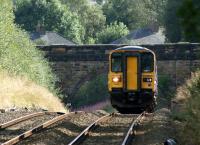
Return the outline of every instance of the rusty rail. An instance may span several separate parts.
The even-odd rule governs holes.
[[[138,124],[139,122],[143,120],[143,116],[144,117],[146,112],[144,112],[140,114],[132,123],[123,141],[121,145],[130,145],[132,141],[135,136],[135,128]]]
[[[59,114],[65,114],[61,112],[36,112],[38,113],[34,113],[23,116],[12,120],[2,124],[0,124],[0,130],[3,129],[4,129],[19,123],[33,118],[36,117],[50,114],[54,113]]]
[[[29,119],[33,119],[32,118],[45,115],[45,112],[39,112],[35,113],[29,114],[28,115],[17,118],[2,124],[0,124],[0,129],[4,129],[11,126],[21,122],[25,121]]]
[[[83,112],[81,111],[77,112],[73,112],[66,114],[61,115],[54,118],[36,127],[21,134],[9,140],[2,144],[3,145],[13,145],[21,141],[26,138],[27,138],[36,133],[48,127],[53,124],[63,120],[67,117],[74,114],[81,113]]]
[[[85,139],[86,139],[86,138],[89,134],[89,133],[93,128],[97,127],[97,125],[101,122],[105,121],[112,117],[114,114],[113,112],[112,114],[106,115],[98,119],[87,127],[87,128],[80,133],[75,139],[71,141],[68,145],[72,145],[79,144]]]

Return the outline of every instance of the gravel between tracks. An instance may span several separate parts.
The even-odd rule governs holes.
[[[65,145],[69,143],[72,140],[84,129],[91,123],[101,116],[103,116],[102,115],[98,113],[94,114],[90,113],[80,113],[73,115],[74,116],[68,118],[53,125],[41,132],[37,134],[35,134],[31,137],[19,143],[22,145],[56,145],[54,144],[61,145]]]
[[[122,143],[123,140],[133,120],[134,119],[135,119],[137,115],[136,116],[130,115],[117,115],[104,122],[100,123],[100,124],[97,128],[92,131],[91,130],[90,136],[81,144],[84,145],[93,145],[94,143],[100,145],[116,145]]]
[[[35,117],[31,119],[21,122],[15,125],[9,127],[5,129],[0,131],[0,144],[7,141],[20,134],[24,133],[24,132],[29,130],[49,120],[59,115],[55,114],[50,114],[52,115],[47,115]]]
[[[36,112],[39,112],[43,110],[39,109],[33,109],[29,110],[25,109],[18,109],[14,111],[7,111],[4,113],[0,113],[0,124],[3,123],[7,122],[16,118],[29,114]]]
[[[96,111],[92,113],[88,113],[76,114],[70,117],[69,117],[62,121],[51,126],[45,130],[36,134],[25,140],[17,144],[24,145],[66,145],[76,137],[82,131],[90,124],[100,117],[108,113],[101,111]],[[136,138],[133,142],[134,145],[160,145],[168,138],[174,137],[175,132],[173,127],[171,126],[170,119],[170,111],[165,108],[157,110],[154,114],[147,116],[139,127],[137,133]],[[100,128],[96,128],[90,135],[90,139],[83,144],[91,145],[95,144],[100,145],[105,145],[120,144],[122,141],[125,135],[124,133],[127,131],[132,121],[133,117],[128,116],[124,115],[120,115],[116,117],[108,120],[108,124],[104,123],[100,124]],[[3,123],[15,118],[28,114],[35,112],[39,112],[42,110],[17,110],[12,112],[0,113],[0,122]],[[24,124],[24,128],[20,131],[24,131],[28,128],[35,127],[35,125],[41,124],[45,119],[40,120],[42,121],[36,121],[34,125],[28,125]],[[0,140],[5,140],[3,131],[0,131]],[[11,129],[9,133],[15,129],[19,127],[19,126],[9,128]]]

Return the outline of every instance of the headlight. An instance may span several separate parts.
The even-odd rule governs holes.
[[[152,78],[143,78],[143,82],[152,82]]]
[[[122,81],[121,80],[120,76],[116,76],[112,78],[112,81],[115,83]]]

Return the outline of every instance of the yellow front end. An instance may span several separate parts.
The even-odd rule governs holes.
[[[108,87],[109,91],[112,91],[112,88],[116,88],[121,89],[123,88],[123,74],[122,72],[116,73],[109,71],[108,78]],[[140,81],[141,81],[141,89],[151,89],[153,92],[156,88],[154,87],[156,87],[155,82],[156,84],[156,76],[155,72],[150,72],[152,73],[142,73]],[[136,80],[138,79],[137,72],[137,68],[135,64],[134,66],[134,63],[128,63],[129,66],[133,65],[132,66],[127,68],[136,68],[136,69],[132,69],[132,71],[128,69],[127,72],[127,89],[130,90],[136,90],[138,89],[138,85]],[[136,60],[131,60],[134,61]]]
[[[123,74],[121,73],[114,73],[110,71],[108,77],[108,85],[109,91],[112,91],[112,88],[119,88],[119,89],[123,87]]]
[[[139,89],[138,78],[138,57],[130,56],[132,57],[127,57],[126,62],[127,66],[126,71],[126,76],[127,74],[126,79],[127,79],[126,84],[127,82],[126,86],[127,84],[126,89],[129,91],[137,91]]]
[[[155,86],[155,73],[153,72],[151,73],[142,73],[141,84],[141,89],[151,89],[152,91],[156,89],[154,88]]]
[[[152,52],[146,49],[136,49],[129,47],[131,49],[125,50],[115,50],[110,53],[109,60],[108,88],[110,94],[110,98],[112,106],[118,110],[123,112],[122,110],[126,108],[127,109],[140,108],[146,109],[154,103],[155,105],[155,97],[154,97],[157,87],[157,82],[156,63],[155,54]]]

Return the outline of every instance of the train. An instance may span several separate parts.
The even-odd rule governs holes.
[[[144,111],[150,112],[154,112],[157,102],[156,100],[158,91],[157,87],[158,83],[157,74],[157,64],[156,57],[155,53],[151,50],[144,47],[138,46],[124,46],[111,51],[109,54],[109,63],[108,84],[108,88],[110,96],[110,101],[112,106],[121,113],[134,113]]]

